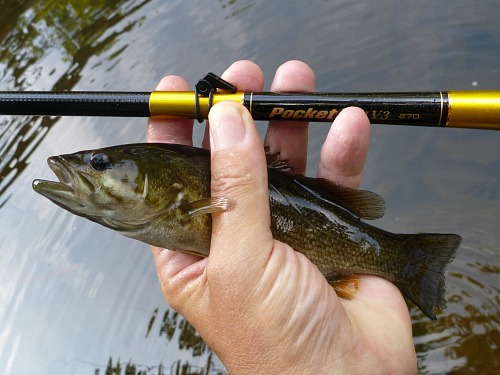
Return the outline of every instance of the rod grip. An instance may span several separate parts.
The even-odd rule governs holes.
[[[37,115],[60,116],[99,116],[122,117],[150,117],[149,104],[150,93],[144,92],[115,92],[109,93],[86,91],[88,92],[46,92],[39,91],[23,92],[8,91],[0,93],[0,114],[13,115]]]
[[[251,110],[251,114],[255,119],[282,120],[288,121],[292,120],[329,122],[333,121],[341,110],[350,106],[357,106],[364,110],[371,122],[379,124],[410,125],[437,127],[445,126],[448,112],[446,92],[395,92],[391,93],[311,93],[307,94],[297,93],[253,93],[245,95],[245,103]]]

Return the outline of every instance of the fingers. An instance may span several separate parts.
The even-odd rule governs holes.
[[[362,171],[364,166],[368,150],[370,135],[370,123],[364,111],[359,108],[352,107],[342,110],[333,123],[326,140],[321,150],[320,162],[318,172],[318,177],[322,177],[353,188],[358,188],[361,180]]]
[[[238,91],[262,91],[264,83],[264,76],[262,71],[258,65],[248,60],[242,60],[234,63],[220,76],[225,80],[237,87]],[[204,137],[202,144],[202,148],[210,148],[209,133],[209,121],[207,121],[207,125],[205,130]]]
[[[293,167],[295,173],[304,174],[306,169],[307,155],[308,129],[308,122],[302,122],[270,121],[269,126],[264,143],[270,147],[270,153],[279,152],[281,160],[288,160],[289,165]],[[289,61],[280,66],[276,73],[271,87],[271,91],[276,92],[311,92],[315,90],[315,77],[314,73],[308,65],[300,61]]]
[[[149,118],[147,123],[146,136],[147,142],[170,143],[175,143],[188,145],[192,145],[193,120],[189,119],[185,120],[169,120],[153,118]],[[189,85],[183,78],[176,76],[166,76],[161,80],[156,89],[159,91],[185,91],[189,90]]]
[[[237,87],[239,91],[262,91],[264,82],[263,72],[257,64],[247,60],[242,60],[234,63],[222,74],[222,78]]]
[[[212,196],[226,197],[230,205],[230,210],[212,216],[212,238],[210,260],[207,267],[208,277],[216,275],[212,279],[223,280],[243,280],[248,282],[263,270],[273,246],[273,241],[270,229],[270,219],[266,162],[261,140],[250,114],[247,109],[238,103],[223,102],[214,106],[209,114],[211,143]]]

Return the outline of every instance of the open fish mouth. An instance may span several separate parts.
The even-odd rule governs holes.
[[[74,178],[74,174],[72,170],[64,159],[58,156],[53,157],[49,157],[47,161],[50,168],[54,173],[59,180],[60,183],[64,184],[69,187],[71,187]]]
[[[73,184],[74,176],[74,172],[64,159],[63,159],[58,156],[48,158],[47,162],[50,168],[54,173],[59,181],[50,181],[37,179],[33,181],[33,186],[34,190],[50,199],[55,198],[55,195],[63,194],[67,195],[69,193],[74,194]]]
[[[59,181],[50,181],[37,179],[33,181],[33,189],[42,195],[54,201],[62,203],[75,199],[75,196],[82,193],[89,194],[95,191],[94,184],[84,174],[84,173],[75,168],[69,161],[60,156],[54,156],[47,159],[48,164],[50,168],[54,173]]]

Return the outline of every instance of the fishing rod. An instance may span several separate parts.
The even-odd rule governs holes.
[[[8,91],[0,92],[0,115],[76,116],[154,117],[175,119],[188,118],[196,119],[200,122],[207,118],[210,108],[215,104],[222,101],[233,101],[241,103],[248,109],[255,120],[276,120],[322,122],[332,122],[342,109],[351,106],[356,106],[363,109],[372,123],[379,124],[438,127],[500,130],[500,90],[490,91],[458,91],[363,93],[285,93],[263,92],[241,92],[234,86],[211,72],[196,84],[195,91],[109,92],[74,91],[60,92],[40,91],[22,92]]]

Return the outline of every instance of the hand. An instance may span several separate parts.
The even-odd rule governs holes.
[[[416,373],[416,361],[409,314],[404,300],[396,287],[384,279],[363,275],[354,300],[340,300],[313,263],[289,246],[273,239],[270,229],[266,161],[261,141],[248,111],[241,104],[228,102],[215,105],[209,113],[210,126],[205,135],[204,147],[211,147],[212,196],[226,196],[233,204],[233,209],[213,215],[211,255],[204,259],[159,248],[152,249],[163,293],[170,306],[187,318],[232,374],[334,373]],[[363,111],[357,108],[349,108],[342,111],[334,122],[322,149],[318,176],[358,188],[369,144],[369,122]],[[265,142],[272,152],[280,152],[282,158],[287,159],[297,173],[304,173],[306,164],[307,123],[270,123]],[[314,91],[314,74],[308,66],[298,61],[289,61],[278,69],[271,87],[272,91]],[[147,130],[148,141],[192,144],[192,120],[149,120]],[[263,74],[258,66],[248,61],[240,61],[233,64],[221,77],[245,91],[263,91]],[[162,90],[189,90],[187,83],[178,76],[166,76],[157,87]]]

